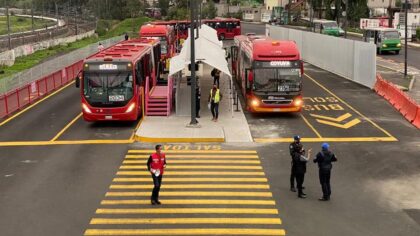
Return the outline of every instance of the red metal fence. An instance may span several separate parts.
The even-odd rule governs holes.
[[[82,68],[83,64],[83,59],[69,66],[55,72],[40,79],[23,86],[15,90],[10,91],[3,95],[0,95],[0,118],[5,117],[33,102],[40,98],[63,86],[71,81],[75,78],[77,74]]]

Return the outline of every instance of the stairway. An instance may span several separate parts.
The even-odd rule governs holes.
[[[154,86],[150,92],[148,97],[146,100],[146,115],[149,116],[169,116],[170,110],[168,106],[170,105],[169,97],[167,92],[168,90],[168,86]]]

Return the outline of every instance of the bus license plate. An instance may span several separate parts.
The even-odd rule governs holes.
[[[105,116],[106,121],[107,120],[111,120],[112,118],[112,116]]]
[[[114,102],[122,101],[126,100],[124,99],[124,95],[110,95],[109,97],[109,101],[111,102],[115,101]]]
[[[276,112],[280,112],[282,110],[279,108],[274,108],[273,111]]]

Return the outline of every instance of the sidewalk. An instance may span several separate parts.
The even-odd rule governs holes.
[[[420,71],[413,67],[408,67],[408,74],[410,78],[404,78],[402,66],[400,64],[377,58],[377,72],[381,75],[383,79],[387,80],[398,86],[401,90],[405,91],[409,96],[419,104],[420,104]]]
[[[201,105],[200,114],[201,118],[198,119],[200,127],[194,128],[186,127],[190,122],[190,116],[177,116],[173,113],[168,117],[152,117],[150,116],[144,117],[142,124],[136,132],[136,140],[143,142],[253,142],[247,121],[239,104],[239,112],[232,111],[232,104],[233,102],[229,87],[230,79],[226,76],[222,75],[220,79],[220,89],[223,96],[219,109],[219,117],[218,122],[211,121],[212,117],[210,110],[208,108],[207,101],[213,81],[210,75],[211,68],[206,68],[203,74],[200,78],[201,98]]]

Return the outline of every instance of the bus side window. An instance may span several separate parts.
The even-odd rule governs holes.
[[[142,60],[141,60],[137,62],[135,68],[136,83],[140,86],[141,86],[144,80],[143,79],[142,61]]]

